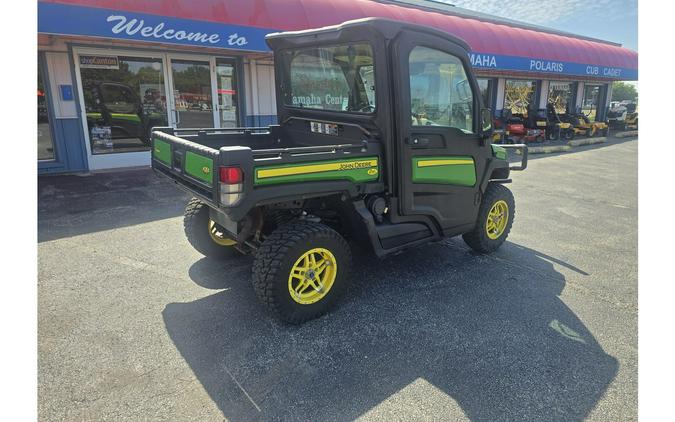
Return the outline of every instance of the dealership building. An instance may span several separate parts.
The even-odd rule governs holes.
[[[545,109],[549,103],[562,110],[572,107],[600,121],[605,118],[611,96],[611,81],[637,80],[637,53],[614,43],[479,13],[428,0],[191,0],[119,2],[111,0],[39,0],[38,7],[38,166],[40,174],[88,171],[124,167],[150,165],[149,128],[155,126],[231,128],[245,126],[264,126],[276,123],[275,85],[272,55],[264,40],[266,33],[315,28],[366,17],[383,17],[437,28],[464,39],[471,48],[470,60],[477,74],[483,102],[499,116],[507,109],[516,114],[533,108]]]

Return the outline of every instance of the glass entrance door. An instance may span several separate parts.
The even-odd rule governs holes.
[[[170,65],[172,88],[172,117],[175,128],[209,128],[214,127],[214,118],[210,60],[187,60],[170,58]]]
[[[238,122],[237,95],[237,86],[235,74],[235,62],[231,60],[217,58],[216,63],[217,93],[217,121],[220,128],[229,128],[239,126]]]

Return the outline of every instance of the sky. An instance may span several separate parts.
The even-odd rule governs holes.
[[[637,21],[637,0],[484,0],[434,0],[451,4],[460,7],[515,20],[553,28],[564,31],[619,43],[628,48],[637,52],[638,48]]]

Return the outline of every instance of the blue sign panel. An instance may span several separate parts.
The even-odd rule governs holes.
[[[38,19],[38,33],[94,36],[99,37],[174,44],[256,51],[270,51],[263,38],[276,30],[211,22],[160,16],[140,13],[39,2]]]
[[[509,70],[523,72],[547,73],[571,76],[579,76],[603,78],[622,80],[637,80],[638,74],[637,69],[633,69],[576,63],[572,62],[556,61],[524,57],[488,54],[484,54],[472,52],[470,55],[471,62],[474,68],[484,70]]]
[[[38,33],[90,36],[196,46],[266,52],[270,50],[264,40],[265,35],[278,30],[162,16],[141,13],[50,3],[38,2]],[[621,80],[637,80],[637,69],[632,69],[513,56],[486,54],[474,52],[470,54],[472,64],[476,69],[542,73],[603,78]]]

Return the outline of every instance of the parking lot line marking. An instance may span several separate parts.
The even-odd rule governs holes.
[[[259,412],[261,412],[261,409],[251,397],[237,380],[232,374],[227,366],[223,365],[224,368],[227,373],[239,388],[253,405],[257,410]]]

